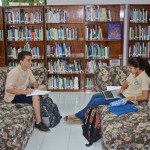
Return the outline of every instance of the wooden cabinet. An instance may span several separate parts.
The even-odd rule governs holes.
[[[150,5],[130,5],[129,10],[129,16],[130,14],[129,23],[129,42],[128,57],[141,57],[149,60],[150,58]]]
[[[111,65],[109,61],[114,60],[121,62],[122,62],[123,48],[123,35],[124,15],[124,5],[88,5],[86,6],[85,7],[85,67],[86,65],[85,72],[85,90],[95,90],[93,82],[94,72],[96,69],[104,65]]]
[[[44,65],[45,57],[44,30],[45,26],[44,17],[44,7],[42,6],[16,6],[10,7],[12,6],[9,7],[5,7],[4,10],[5,16],[6,36],[6,49],[8,58],[7,59],[7,65],[11,66],[15,66],[18,64],[17,61],[17,57],[19,52],[24,50],[32,52],[33,66]]]
[[[84,12],[84,6],[47,6],[45,7],[46,37],[46,51],[47,57],[48,79],[48,87],[50,90],[65,91],[84,91],[84,70],[85,66],[84,61],[84,52],[85,48],[84,41],[85,35]]]
[[[6,58],[5,49],[4,34],[4,30],[5,30],[4,26],[3,11],[3,7],[0,7],[0,19],[1,17],[0,22],[0,67],[5,66],[6,66]]]

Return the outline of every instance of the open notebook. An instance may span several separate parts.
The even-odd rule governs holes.
[[[50,93],[50,91],[40,90],[34,90],[31,94],[25,95],[28,96],[41,95],[45,95]]]

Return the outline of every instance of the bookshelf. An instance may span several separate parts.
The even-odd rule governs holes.
[[[0,46],[1,44],[0,49],[0,67],[5,66],[6,66],[6,60],[5,47],[4,36],[4,32],[5,28],[4,27],[3,12],[3,7],[0,7],[0,19],[1,17],[0,24]]]
[[[129,36],[128,53],[128,57],[141,57],[146,59],[150,59],[150,5],[129,5],[129,16],[130,14],[129,21]]]
[[[26,50],[30,51],[33,55],[33,66],[44,65],[48,70],[48,89],[52,91],[64,91],[68,92],[85,91],[95,91],[93,79],[94,77],[94,71],[98,68],[104,65],[111,65],[113,61],[117,61],[122,65],[123,44],[124,8],[124,5],[48,5],[44,6],[8,6],[4,7],[5,28],[6,50],[6,65],[13,66],[17,65],[17,55],[19,51]],[[112,30],[117,28],[117,30]]]
[[[46,48],[47,61],[48,75],[48,88],[49,90],[58,91],[84,91],[84,70],[85,66],[84,61],[84,48],[85,50],[84,41],[85,30],[84,17],[84,6],[75,6],[77,5],[70,6],[66,6],[60,5],[62,6],[46,6],[45,9],[46,34],[46,38],[45,42]]]
[[[124,5],[86,5],[85,8],[85,60],[85,67],[86,65],[85,72],[85,91],[95,91],[93,81],[94,75],[94,71],[98,68],[105,65],[111,65],[110,62],[112,60],[116,60],[122,63],[123,47],[123,35],[124,15]],[[111,38],[111,34],[113,30],[116,30],[117,34],[118,35],[113,35]],[[121,26],[119,27],[114,27],[117,25]],[[111,29],[111,28],[114,24],[115,26]]]
[[[6,35],[6,50],[8,58],[7,59],[7,65],[11,66],[15,66],[18,64],[17,61],[17,56],[19,52],[24,50],[32,52],[33,66],[39,66],[44,65],[45,60],[45,50],[44,39],[45,41],[44,32],[45,25],[44,18],[44,7],[42,6],[10,6],[8,7],[4,7]]]

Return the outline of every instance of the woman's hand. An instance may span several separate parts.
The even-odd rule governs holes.
[[[123,92],[123,89],[121,88],[117,90],[118,95],[119,94]]]

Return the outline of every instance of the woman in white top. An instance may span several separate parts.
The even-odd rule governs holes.
[[[149,94],[149,85],[150,69],[150,65],[148,61],[138,57],[133,57],[129,59],[129,70],[131,73],[128,77],[124,84],[122,86],[118,91],[118,93],[122,93],[125,97],[125,100],[129,102],[126,103],[137,103],[139,102],[148,100]],[[85,113],[90,106],[96,107],[99,105],[109,105],[110,103],[115,101],[119,99],[107,100],[105,99],[102,94],[98,93],[100,94],[94,94],[89,102],[86,107],[82,109],[82,110],[75,114],[64,117],[64,120],[67,121],[75,122],[82,121]]]

